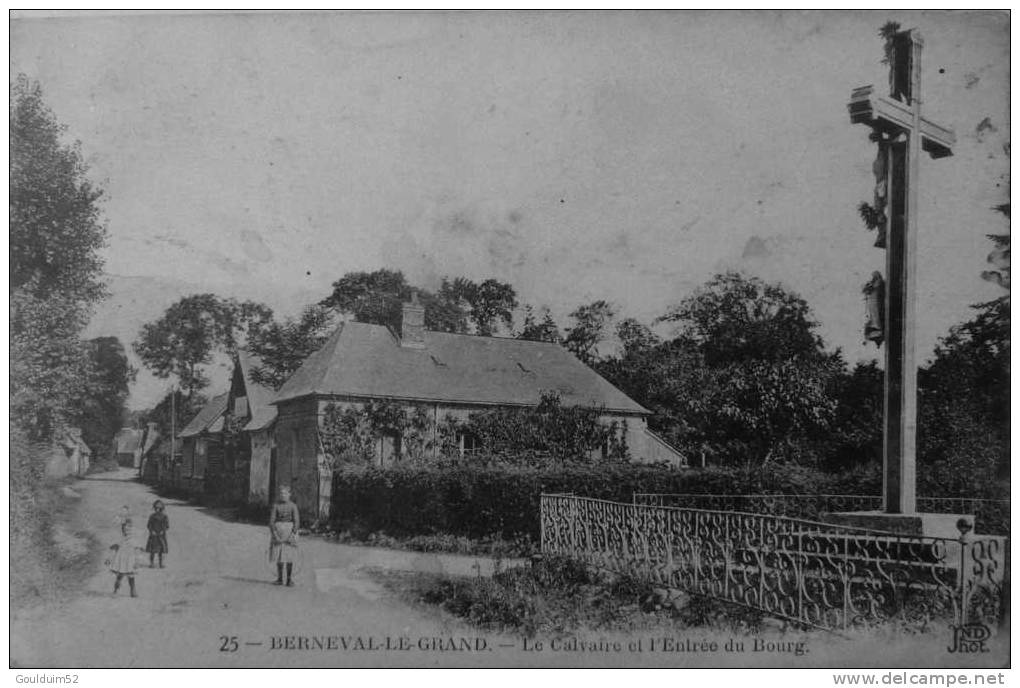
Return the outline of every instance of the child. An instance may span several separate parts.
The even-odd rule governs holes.
[[[150,568],[154,568],[154,559],[158,554],[159,567],[164,569],[164,554],[168,553],[168,544],[166,534],[169,527],[169,522],[165,512],[165,506],[161,500],[156,500],[153,504],[153,514],[148,518],[147,528],[149,534],[145,550],[149,553]]]
[[[118,528],[122,528],[125,522],[130,520],[130,510],[128,506],[124,504],[121,508],[116,517],[115,521]]]
[[[135,581],[135,574],[137,566],[136,555],[142,548],[138,547],[134,541],[132,520],[128,518],[121,527],[122,535],[120,542],[113,545],[109,548],[115,553],[106,562],[112,572],[116,574],[116,578],[114,586],[114,595],[116,595],[124,577],[128,578],[131,597],[137,597]]]

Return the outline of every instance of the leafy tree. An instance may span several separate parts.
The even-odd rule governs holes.
[[[533,308],[529,305],[524,305],[525,316],[521,331],[516,337],[519,339],[555,343],[562,343],[562,338],[558,328],[547,307],[541,308],[541,321],[537,319]]]
[[[518,305],[515,289],[509,284],[501,282],[494,279],[487,279],[476,286],[469,300],[471,306],[470,317],[476,328],[477,334],[490,337],[496,330],[497,323],[502,323],[508,330],[513,324],[513,311]]]
[[[402,305],[411,300],[412,292],[417,292],[419,300],[425,309],[425,325],[431,331],[466,333],[471,323],[478,334],[491,335],[500,321],[509,328],[512,324],[512,312],[517,304],[515,291],[511,285],[490,278],[478,284],[466,278],[444,278],[437,293],[409,284],[401,271],[381,269],[372,272],[351,272],[334,282],[332,293],[320,302],[322,306],[353,317],[356,321],[388,326],[395,332],[400,332]]]
[[[810,309],[803,299],[777,284],[769,284],[757,278],[748,278],[733,272],[717,275],[708,283],[661,317],[661,321],[679,323],[678,335],[695,342],[699,346],[709,365],[717,365],[728,361],[753,360],[778,361],[799,356],[816,357],[823,354],[822,339],[813,331],[817,324],[810,316]]]
[[[884,373],[875,360],[856,364],[851,371],[842,371],[831,379],[830,393],[837,403],[827,447],[824,451],[826,464],[830,469],[839,470],[861,466],[880,466],[882,459]]]
[[[621,344],[624,354],[645,351],[653,348],[661,344],[661,338],[651,331],[651,329],[633,318],[627,318],[617,325],[616,332]]]
[[[218,351],[229,353],[236,349],[244,336],[255,337],[272,323],[272,311],[262,304],[225,299],[207,293],[187,296],[170,306],[159,320],[145,324],[133,346],[143,363],[158,377],[176,376],[189,396],[208,385],[208,379],[201,367],[211,363],[213,354]]]
[[[199,391],[187,395],[180,388],[175,388],[164,396],[154,407],[144,412],[140,419],[141,424],[155,423],[157,430],[163,438],[169,439],[173,431],[178,437],[181,431],[201,410],[209,399]]]
[[[995,497],[1008,486],[1010,447],[1010,239],[1008,234],[988,236],[994,248],[986,260],[996,269],[982,272],[982,278],[1002,286],[1006,293],[994,300],[973,306],[976,313],[971,319],[954,327],[938,342],[933,361],[919,372],[918,461],[925,468],[918,474],[926,481],[932,475],[937,482],[930,487],[939,494]],[[994,209],[1009,218],[1010,206],[1005,202]]]
[[[130,382],[134,380],[136,372],[129,363],[122,343],[115,337],[100,337],[86,342],[91,362],[91,375],[85,396],[76,410],[74,421],[82,428],[84,440],[97,456],[109,453],[113,440],[123,423]]]
[[[1010,235],[988,235],[989,239],[994,243],[994,248],[987,258],[987,262],[995,268],[991,270],[982,271],[982,278],[986,280],[997,284],[1007,290],[1010,290],[1011,260],[1010,252],[1011,246]],[[1008,214],[1008,204],[1005,212]]]
[[[84,397],[88,381],[92,373],[86,349],[78,337],[86,321],[80,304],[72,297],[56,295],[41,299],[19,288],[10,295],[10,410],[12,422],[24,430],[27,440],[34,442],[47,440],[62,423],[66,422],[78,401]]]
[[[826,435],[835,419],[837,403],[831,392],[832,381],[844,367],[838,356],[825,355],[806,302],[781,287],[731,273],[717,276],[659,319],[678,324],[675,339],[661,343],[649,329],[630,319],[617,326],[622,346],[621,355],[598,362],[597,370],[654,413],[649,424],[690,455],[710,457],[712,461],[759,469],[775,461],[819,462],[815,444]]]
[[[591,364],[598,360],[598,345],[605,339],[606,333],[611,321],[615,316],[615,308],[603,300],[598,300],[589,304],[581,306],[570,314],[575,323],[573,327],[567,329],[564,343],[567,349],[574,353],[579,359],[587,364]]]
[[[453,333],[467,333],[469,328],[470,297],[474,294],[475,284],[467,279],[458,277],[452,280],[444,278],[438,292],[434,295],[425,290],[419,291],[419,298],[425,309],[425,323],[428,330]]]
[[[695,455],[702,451],[696,423],[687,415],[686,408],[692,394],[690,388],[704,371],[704,361],[699,352],[688,343],[681,340],[672,340],[647,348],[625,347],[620,355],[604,359],[596,365],[596,370],[611,382],[652,412],[649,423],[651,429],[662,434],[675,445]]]
[[[103,261],[98,252],[106,245],[107,231],[101,219],[99,203],[103,193],[86,178],[88,170],[80,150],[80,144],[64,145],[60,139],[66,127],[60,125],[42,99],[41,87],[20,74],[11,89],[10,120],[10,258],[10,290],[25,290],[41,298],[56,294],[75,299],[83,308],[95,303],[105,295],[101,280]]]
[[[78,338],[94,306],[104,295],[100,249],[106,245],[106,231],[101,218],[99,203],[102,192],[87,179],[88,170],[77,143],[67,145],[60,140],[65,130],[43,101],[40,85],[20,74],[10,88],[9,282],[11,419],[23,429],[29,441],[45,440],[68,416],[84,393],[90,377],[89,354]]]
[[[331,310],[317,304],[306,308],[297,319],[289,318],[281,323],[275,322],[261,328],[249,338],[247,347],[250,352],[260,357],[263,365],[251,370],[252,382],[278,390],[310,355],[322,347],[337,324],[335,315]]]
[[[351,315],[356,321],[389,326],[396,332],[400,331],[402,303],[410,300],[412,288],[407,282],[402,272],[385,269],[381,269],[373,272],[350,272],[333,283],[331,294],[320,302],[321,306],[334,309],[338,312]]]
[[[920,389],[918,443],[919,463],[930,466],[943,465],[945,474],[960,473],[954,483],[960,484],[964,472],[981,489],[976,493],[968,488],[963,494],[987,494],[995,477],[1007,478],[1009,470],[1010,423],[1009,304],[1005,297],[975,307],[978,312],[971,320],[951,328],[947,336],[941,339],[932,362],[920,371],[919,384]]]

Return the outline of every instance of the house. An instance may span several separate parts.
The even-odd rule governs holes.
[[[536,406],[545,392],[557,392],[563,405],[595,406],[603,409],[602,422],[626,428],[629,450],[635,460],[683,465],[683,457],[646,429],[649,412],[557,344],[502,338],[432,332],[424,328],[424,308],[415,300],[403,306],[401,332],[397,334],[385,326],[354,322],[343,323],[320,350],[309,357],[278,392],[272,404],[276,406],[276,458],[272,488],[288,484],[300,509],[323,516],[328,514],[332,475],[322,448],[319,430],[323,413],[330,403],[349,407],[382,400],[426,408],[435,429],[448,415],[464,421],[470,413],[495,407]],[[382,465],[401,460],[401,437],[380,437],[375,459]]]
[[[49,450],[44,458],[45,473],[46,477],[84,476],[90,467],[92,451],[83,440],[80,428],[64,426],[57,429],[49,446]]]
[[[159,482],[160,472],[159,448],[161,436],[155,422],[149,422],[143,433],[144,437],[139,448],[139,472],[143,481],[154,483]]]
[[[278,409],[270,403],[275,395],[275,391],[252,381],[252,370],[263,366],[260,358],[240,349],[235,356],[230,388],[225,401],[223,419],[225,452],[223,465],[224,483],[221,487],[221,496],[232,502],[247,502],[253,504],[269,504],[275,448],[273,428]]]
[[[222,436],[224,417],[228,396],[226,392],[210,399],[195,416],[178,434],[181,443],[180,454],[181,458],[180,463],[174,462],[172,482],[174,487],[184,490],[193,495],[200,495],[205,492],[207,472],[216,473],[222,468],[224,454]]]
[[[140,464],[145,431],[133,428],[125,427],[120,430],[115,437],[115,459],[118,465],[125,467],[130,467],[139,468]]]

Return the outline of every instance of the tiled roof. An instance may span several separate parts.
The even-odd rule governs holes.
[[[185,437],[196,436],[204,431],[215,432],[222,430],[222,416],[226,409],[229,394],[225,393],[212,398],[180,432],[178,437]],[[211,427],[220,419],[219,430],[215,430]]]
[[[257,384],[251,380],[251,370],[263,366],[260,358],[241,349],[238,353],[238,360],[243,375],[251,418],[243,429],[247,431],[254,431],[261,430],[269,426],[276,418],[277,410],[275,406],[271,405],[275,392],[270,388]]]
[[[385,326],[346,321],[321,349],[310,356],[277,393],[273,404],[310,395],[333,395],[492,405],[536,405],[544,392],[556,392],[565,405],[593,405],[624,413],[647,414],[646,410],[557,344],[502,338],[451,334],[426,331],[424,349],[402,347],[394,334]]]

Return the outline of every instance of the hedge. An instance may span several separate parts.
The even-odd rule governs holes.
[[[666,493],[778,493],[801,494],[838,493],[879,494],[881,482],[876,474],[825,474],[803,468],[778,466],[750,475],[736,468],[710,468],[695,470],[676,470],[662,467],[627,464],[584,465],[580,464],[561,464],[542,468],[514,466],[397,466],[393,467],[351,466],[338,469],[334,477],[331,522],[332,528],[360,533],[381,532],[396,536],[423,535],[442,533],[473,538],[529,536],[538,539],[540,498],[542,492],[572,492],[578,495],[628,503],[635,492]]]

